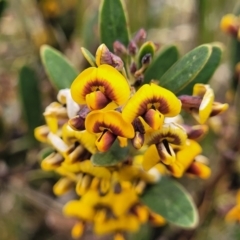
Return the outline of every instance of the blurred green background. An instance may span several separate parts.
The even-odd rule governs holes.
[[[73,221],[62,216],[61,207],[70,196],[56,198],[52,192],[52,186],[58,177],[50,173],[41,172],[39,165],[39,153],[40,147],[33,137],[33,128],[43,123],[42,112],[48,104],[56,99],[57,92],[50,84],[43,69],[39,55],[39,48],[44,44],[48,44],[62,51],[79,71],[88,66],[80,51],[81,45],[94,53],[100,43],[98,29],[98,10],[100,1],[91,0],[0,0],[0,240],[62,240],[71,239],[70,232]],[[125,0],[130,29],[133,35],[139,28],[144,28],[148,34],[148,38],[163,46],[174,43],[178,46],[182,55],[200,44],[218,41],[224,43],[224,53],[221,64],[211,80],[211,84],[216,91],[217,99],[224,101],[226,92],[231,84],[232,78],[232,39],[221,32],[219,26],[222,16],[228,13],[234,12],[239,1],[229,0]],[[235,185],[239,186],[238,173],[235,179],[231,179],[228,174],[222,173],[222,168],[232,174],[232,169],[225,169],[221,162],[221,155],[218,151],[219,146],[227,149],[225,142],[231,140],[231,135],[235,130],[231,124],[235,117],[231,111],[223,120],[224,125],[224,138],[221,138],[212,131],[202,143],[204,147],[204,152],[210,159],[213,175],[208,181],[187,179],[180,180],[194,196],[199,206],[201,221],[200,227],[192,231],[187,231],[171,227],[154,230],[158,240],[213,239],[223,240],[228,239],[240,239],[240,231],[237,225],[225,223],[223,217],[229,207],[235,202],[234,191],[228,187],[237,181]],[[33,85],[24,90],[24,97],[22,94],[24,82],[19,81],[30,76],[33,80]],[[93,236],[89,230],[85,239],[108,239]],[[26,114],[23,104],[33,109],[32,115]],[[134,239],[148,239],[140,236]]]

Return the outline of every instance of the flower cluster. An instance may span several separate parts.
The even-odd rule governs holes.
[[[91,224],[94,232],[99,235],[113,233],[116,240],[124,239],[124,232],[136,232],[143,223],[149,222],[154,225],[159,226],[165,224],[165,219],[151,210],[141,202],[139,197],[144,191],[147,185],[156,183],[160,178],[164,174],[179,178],[186,174],[199,177],[204,179],[210,176],[211,170],[207,165],[208,159],[201,155],[202,149],[198,140],[204,136],[208,129],[207,125],[203,125],[209,118],[218,114],[227,109],[227,104],[221,104],[214,101],[214,94],[209,85],[198,84],[194,86],[193,95],[177,96],[169,90],[157,85],[155,81],[142,85],[142,81],[138,80],[144,78],[144,71],[151,62],[147,54],[142,57],[140,65],[135,62],[139,47],[145,40],[145,32],[140,30],[126,49],[120,42],[115,42],[114,47],[116,55],[109,51],[103,43],[97,50],[96,59],[92,66],[81,72],[73,82],[70,89],[60,90],[57,97],[58,101],[50,104],[46,109],[44,113],[46,125],[36,128],[35,135],[38,140],[52,146],[54,151],[42,160],[41,164],[42,170],[57,172],[61,177],[54,186],[53,190],[56,195],[61,195],[74,188],[80,199],[70,200],[65,206],[63,211],[66,216],[74,217],[78,220],[72,230],[73,239],[83,235],[86,224]],[[185,110],[193,115],[199,124],[192,126],[184,123],[180,114],[181,110]],[[119,56],[131,56],[132,61],[129,69],[125,70],[123,62]],[[106,161],[98,166],[94,161],[100,153]],[[114,164],[110,161],[112,156],[116,158]],[[117,153],[126,153],[114,155],[113,147]],[[152,42],[146,42],[149,44],[157,48]],[[119,160],[117,155],[122,156]]]

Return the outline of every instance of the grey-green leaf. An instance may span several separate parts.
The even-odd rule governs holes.
[[[68,88],[70,88],[71,84],[73,81],[77,76],[77,70],[73,67],[69,61],[62,53],[55,49],[47,45],[43,45],[40,50],[41,57],[43,65],[48,76],[50,80],[54,87],[58,90]]]
[[[178,93],[178,95],[185,94],[192,94],[194,84],[198,83],[207,84],[217,68],[220,63],[221,58],[222,54],[222,46],[217,44],[213,44],[212,47],[212,52],[210,57],[207,62],[203,68],[193,80],[183,89]]]
[[[129,152],[129,148],[127,147],[123,147],[123,148],[119,146],[118,140],[115,140],[115,141],[111,147],[107,152],[99,152],[93,155],[91,158],[92,163],[96,166],[113,166],[125,160],[126,160],[127,157]]]
[[[153,211],[159,214],[165,218],[168,222],[183,228],[194,228],[198,223],[198,219],[199,219],[197,210],[195,205],[191,197],[187,191],[178,183],[174,179],[167,177],[162,177],[159,182],[149,187],[144,193],[141,198],[141,201],[146,205]]]
[[[177,93],[193,81],[198,74],[203,68],[211,55],[212,49],[211,45],[205,44],[196,48],[189,52],[180,59],[161,77],[160,81],[160,85],[165,88],[166,88],[175,93]]]
[[[179,52],[176,46],[174,45],[170,45],[161,51],[160,53],[153,61],[147,69],[145,73],[144,74],[144,83],[148,83],[153,79],[161,79],[161,78],[166,71],[178,60],[179,56]]]
[[[43,117],[42,112],[41,101],[40,92],[38,84],[38,80],[34,71],[34,70],[26,66],[25,66],[20,70],[19,77],[18,87],[19,91],[19,96],[22,104],[22,108],[27,125],[30,136],[33,136],[34,128],[35,128],[40,125],[43,124]]]
[[[109,49],[111,51],[113,51],[113,45],[114,41],[118,40],[126,46],[128,45],[129,41],[129,33],[126,16],[125,13],[123,2],[120,0],[102,0],[100,8],[99,19],[99,26],[101,42],[105,44]]]

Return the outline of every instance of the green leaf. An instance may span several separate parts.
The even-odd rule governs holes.
[[[34,71],[30,68],[26,66],[24,66],[20,71],[19,76],[19,80],[18,84],[19,90],[19,94],[22,105],[22,108],[26,122],[27,123],[30,136],[33,136],[34,128],[35,128],[43,123],[43,119],[41,103],[40,91],[38,85],[38,80]]]
[[[1,17],[3,14],[3,13],[7,6],[7,1],[5,0],[0,0],[0,19]]]
[[[40,50],[41,59],[47,74],[50,80],[54,87],[58,90],[68,88],[70,88],[71,84],[73,81],[77,76],[77,72],[76,70],[66,58],[62,53],[51,47],[47,45],[43,45]]]
[[[178,183],[174,179],[167,177],[162,177],[160,181],[154,185],[150,186],[144,193],[141,198],[141,201],[146,205],[153,211],[159,214],[165,218],[169,222],[175,225],[185,228],[194,228],[198,223],[198,213],[194,203],[191,197],[187,191]]]
[[[153,58],[156,48],[153,42],[149,41],[148,41],[144,43],[139,50],[137,58],[138,68],[141,68],[142,64],[142,60],[145,55],[150,54],[152,58]]]
[[[81,50],[82,53],[85,58],[91,66],[96,67],[97,67],[96,63],[96,59],[95,58],[91,53],[92,52],[90,52],[85,48],[82,47]]]
[[[160,85],[163,87],[168,89],[176,94],[177,93],[193,81],[198,74],[203,68],[211,55],[212,49],[211,45],[206,44],[198,47],[189,52],[180,59],[161,77],[160,81]]]
[[[178,60],[179,56],[179,52],[176,46],[174,45],[170,45],[161,51],[160,53],[153,61],[149,66],[144,74],[144,83],[148,83],[153,79],[161,79],[162,75]]]
[[[91,158],[92,163],[96,166],[113,166],[120,162],[124,161],[127,157],[129,152],[129,148],[127,147],[123,147],[123,148],[119,146],[118,140],[116,140],[111,147],[107,152],[99,152],[93,155]]]
[[[213,44],[212,47],[212,52],[207,62],[203,68],[198,74],[193,81],[189,84],[183,89],[178,93],[178,95],[185,94],[192,94],[193,87],[196,83],[200,83],[204,84],[208,83],[208,82],[217,68],[220,63],[221,58],[222,54],[222,46],[219,44]]]
[[[99,25],[101,41],[103,43],[108,47],[110,51],[113,51],[113,45],[114,41],[118,40],[126,46],[128,45],[129,41],[129,32],[124,8],[123,3],[121,0],[102,0],[100,8],[99,19]]]

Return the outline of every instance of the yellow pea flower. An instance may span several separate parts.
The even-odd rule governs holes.
[[[125,120],[131,123],[135,120],[134,119],[141,116],[148,125],[155,130],[159,129],[162,125],[164,121],[164,116],[168,117],[172,117],[178,115],[181,110],[181,103],[175,95],[170,91],[155,84],[151,83],[152,84],[146,84],[141,87],[127,103],[125,107],[123,108],[122,115]]]
[[[88,114],[87,118],[86,119],[86,130],[91,133],[99,134],[100,135],[97,139],[95,143],[99,151],[105,152],[109,149],[117,137],[132,138],[134,137],[134,129],[131,123],[126,122],[122,117],[121,113],[118,112],[113,110],[110,110],[106,112],[99,110],[98,111],[94,111]]]
[[[88,68],[78,75],[78,76],[73,82],[71,86],[71,92],[73,100],[79,104],[87,104],[91,110],[97,110],[103,108],[113,101],[118,105],[124,104],[128,99],[130,95],[130,90],[127,81],[122,74],[117,71],[116,69],[109,65],[103,64],[97,68],[93,67]]]

